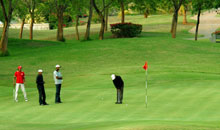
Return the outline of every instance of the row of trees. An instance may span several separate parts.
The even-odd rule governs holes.
[[[125,23],[125,15],[124,10],[131,4],[130,8],[133,8],[138,11],[144,14],[144,17],[147,18],[150,13],[155,11],[159,8],[165,10],[173,12],[173,16],[171,28],[171,33],[173,38],[175,38],[176,34],[178,19],[178,11],[182,6],[184,10],[184,23],[187,23],[186,16],[186,11],[192,6],[192,12],[198,14],[196,37],[197,40],[198,29],[199,25],[199,19],[201,12],[201,10],[220,7],[220,0],[162,0],[164,1],[158,0],[0,0],[1,8],[0,13],[0,20],[4,21],[4,25],[0,43],[0,48],[3,55],[7,55],[8,33],[9,28],[11,20],[14,16],[18,17],[22,21],[20,33],[19,37],[22,38],[23,28],[24,24],[27,14],[29,14],[31,20],[30,25],[30,39],[33,40],[33,28],[36,16],[36,14],[42,14],[47,20],[51,15],[55,15],[57,19],[57,41],[65,41],[63,33],[63,24],[64,14],[68,14],[71,18],[75,20],[76,24],[75,25],[76,39],[79,40],[79,36],[78,25],[79,17],[86,13],[88,16],[87,26],[85,36],[85,40],[88,40],[90,36],[90,32],[91,22],[94,11],[97,13],[101,23],[101,26],[99,34],[99,39],[102,40],[104,39],[104,33],[107,29],[108,22],[109,10],[110,7],[116,7],[120,8],[121,14],[121,23]]]

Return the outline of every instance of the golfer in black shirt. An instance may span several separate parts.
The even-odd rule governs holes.
[[[112,74],[111,77],[113,81],[113,83],[115,87],[117,90],[117,100],[116,104],[122,104],[123,96],[124,83],[121,77],[114,74]]]
[[[43,75],[42,74],[43,70],[39,69],[41,70],[38,70],[38,74],[36,80],[38,90],[39,94],[39,101],[40,105],[48,105],[45,100],[46,100],[46,97],[44,87],[44,83],[45,83],[43,79]]]

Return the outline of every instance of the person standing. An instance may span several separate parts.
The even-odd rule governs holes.
[[[19,87],[20,86],[24,96],[25,101],[28,101],[27,96],[25,89],[24,83],[25,81],[25,74],[22,70],[22,66],[18,66],[18,71],[15,72],[14,77],[13,84],[15,87],[15,82],[16,80],[15,95],[15,101],[18,102],[18,99],[17,99]]]
[[[112,74],[111,77],[114,85],[117,91],[117,102],[114,104],[122,104],[123,96],[124,83],[121,77],[114,74]]]
[[[54,66],[56,67],[56,69],[53,73],[55,83],[56,89],[55,99],[55,103],[62,103],[61,100],[60,96],[61,86],[63,80],[61,79],[63,79],[61,74],[59,70],[60,70],[61,66],[59,65]]]
[[[46,96],[44,87],[45,81],[44,83],[42,72],[43,74],[43,70],[39,69],[38,72],[38,74],[36,80],[38,90],[39,94],[39,101],[40,105],[48,105],[46,102]]]

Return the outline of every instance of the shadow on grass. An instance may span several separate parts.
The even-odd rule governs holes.
[[[21,39],[17,39],[9,38],[9,40],[8,47],[19,48],[39,48],[48,46],[52,46],[60,44],[62,44],[62,42],[49,41],[35,40]]]
[[[140,38],[147,37],[171,37],[171,34],[166,32],[142,32],[140,36],[139,35]]]

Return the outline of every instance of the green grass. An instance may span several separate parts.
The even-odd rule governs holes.
[[[126,16],[126,22],[131,22],[144,25],[143,31],[148,32],[169,32],[171,26],[172,16],[170,15],[152,15],[148,17],[150,18],[145,19],[143,15],[137,15],[133,16]],[[56,38],[57,30],[55,29],[53,30],[34,30],[34,40],[56,40]],[[69,27],[64,29],[64,33],[65,37],[67,40],[71,40],[75,39],[75,30],[73,27]],[[19,30],[17,29],[10,29],[9,33],[9,37],[12,38],[19,38]],[[98,33],[100,28],[100,24],[92,24],[91,29],[93,34],[94,34]],[[109,23],[116,23],[120,22],[120,18],[117,16],[109,16]],[[79,31],[82,39],[83,37],[86,29],[86,25],[82,26],[79,26]],[[178,26],[178,30],[188,29],[192,27],[192,25],[190,26],[185,26],[181,24]],[[29,30],[24,30],[23,34],[23,38],[25,39],[29,39]],[[183,17],[181,15],[179,18],[179,23],[183,23],[182,22]],[[192,16],[188,15],[188,21],[192,23],[193,21],[189,18]],[[1,35],[2,30],[0,27],[0,33]]]
[[[9,45],[10,57],[0,57],[1,78],[0,85],[0,129],[7,130],[45,130],[49,129],[54,130],[220,130],[220,113],[219,109],[220,89],[220,45],[211,43],[204,40],[196,42],[184,39],[192,36],[185,31],[193,26],[183,25],[179,29],[176,40],[171,38],[168,27],[164,26],[164,31],[159,32],[156,26],[162,26],[164,23],[156,25],[152,24],[144,25],[145,30],[139,38],[110,39],[108,32],[104,41],[94,40],[81,42],[73,40],[67,40],[66,43],[36,40],[32,41],[28,40],[9,39]],[[19,103],[14,103],[12,93],[12,83],[13,75],[18,65],[22,65],[26,75],[26,86],[29,102],[23,101],[22,93],[19,91]],[[61,71],[64,77],[64,81],[61,92],[62,104],[54,104],[55,88],[53,81],[52,73],[56,64],[60,64],[62,67]],[[39,106],[38,101],[38,94],[35,83],[37,72],[41,67],[44,71],[44,75],[47,98],[48,106]],[[109,75],[113,73],[121,75],[125,83],[124,104],[115,106],[116,92]],[[145,61],[149,62],[148,83],[148,107],[145,106],[145,73],[142,67]],[[160,21],[166,21],[166,16],[160,18]],[[146,31],[148,27],[152,27],[152,31]],[[97,33],[93,38],[97,39]]]

